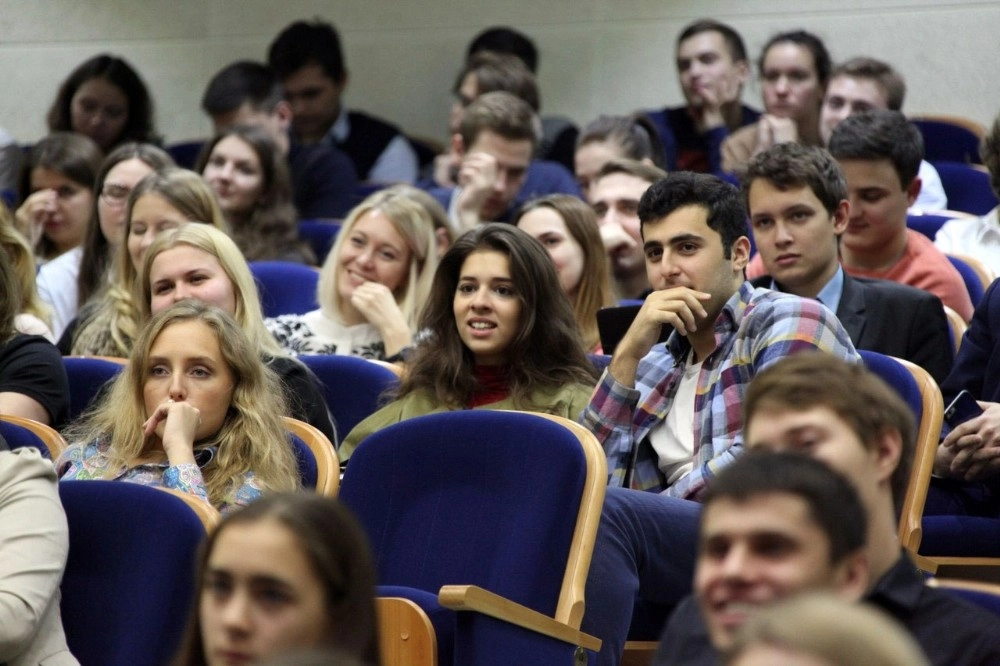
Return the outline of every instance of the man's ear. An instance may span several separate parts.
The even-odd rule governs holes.
[[[743,235],[734,242],[731,248],[731,258],[733,270],[742,272],[746,267],[750,259],[750,242],[747,236]]]
[[[850,217],[850,202],[847,200],[841,200],[833,212],[832,216],[833,220],[833,228],[835,235],[840,236],[846,230]]]
[[[841,562],[836,565],[837,569],[835,573],[835,594],[851,602],[861,601],[868,589],[870,574],[870,566],[865,548],[862,547],[852,553],[845,555]]]
[[[908,203],[908,207],[913,206],[922,188],[922,180],[916,176],[906,189]]]
[[[750,79],[751,72],[749,64],[746,60],[739,60],[734,63],[737,77],[740,82],[741,86],[745,85]]]
[[[281,131],[287,131],[291,124],[293,116],[293,111],[291,106],[286,100],[282,100],[277,103],[272,112],[272,115],[275,119]]]
[[[892,477],[901,462],[903,444],[901,433],[896,429],[885,427],[876,437],[872,451],[877,479],[880,484],[891,484]]]

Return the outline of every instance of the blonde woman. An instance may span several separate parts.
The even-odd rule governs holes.
[[[265,327],[255,282],[245,258],[233,239],[219,229],[203,224],[188,224],[160,235],[146,252],[139,281],[139,299],[140,321],[144,322],[177,302],[193,299],[218,307],[234,318],[264,362],[281,380],[288,405],[288,415],[311,424],[320,430],[332,443],[337,441],[334,426],[323,397],[319,381],[305,365],[284,353]]]
[[[59,343],[60,350],[65,354],[128,357],[138,330],[138,309],[135,292],[144,253],[158,234],[190,222],[207,223],[221,229],[228,230],[214,194],[206,182],[196,172],[170,167],[146,176],[132,189],[127,202],[124,237],[114,259],[113,277],[102,297],[82,308],[77,319],[68,326]]]
[[[302,315],[285,315],[266,320],[267,327],[285,350],[294,354],[339,354],[393,361],[399,361],[412,343],[419,313],[427,296],[438,261],[433,219],[427,209],[403,190],[391,188],[373,194],[350,212],[321,270],[318,291],[319,309]]]
[[[191,299],[172,306],[153,318],[137,339],[126,369],[119,375],[105,399],[67,434],[73,443],[55,463],[61,479],[111,479],[172,488],[197,496],[224,512],[252,502],[266,491],[292,491],[299,487],[295,461],[281,417],[286,411],[278,378],[261,362],[259,353],[232,318],[218,308]]]
[[[15,229],[12,214],[4,205],[0,203],[0,248],[6,252],[6,256],[19,287],[20,302],[14,322],[15,329],[21,333],[41,336],[54,343],[53,335],[50,326],[50,308],[39,298],[36,286],[36,266],[31,249],[20,233]]]

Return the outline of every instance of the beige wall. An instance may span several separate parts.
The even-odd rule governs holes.
[[[122,55],[138,68],[155,97],[159,130],[171,141],[206,135],[210,127],[197,106],[206,80],[220,67],[237,58],[263,58],[272,35],[292,20],[319,15],[333,21],[341,32],[352,77],[347,102],[391,119],[414,133],[442,139],[451,83],[469,38],[484,26],[507,23],[532,35],[541,52],[540,82],[545,113],[563,114],[584,123],[602,112],[622,112],[680,102],[672,60],[673,41],[680,28],[695,17],[711,16],[730,23],[742,33],[753,56],[768,37],[777,31],[803,27],[823,37],[836,60],[863,54],[885,59],[898,66],[910,83],[906,111],[962,114],[987,124],[1000,108],[1000,2],[945,0],[886,0],[877,4],[860,0],[808,0],[787,11],[790,3],[771,0],[542,0],[508,0],[504,2],[429,0],[97,0],[93,3],[64,0],[1,0],[0,17],[0,125],[26,143],[44,134],[44,116],[60,82],[79,61],[105,50]],[[745,92],[746,100],[759,107],[759,89],[755,84]]]

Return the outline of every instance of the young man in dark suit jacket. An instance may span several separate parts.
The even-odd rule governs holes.
[[[849,204],[845,178],[837,163],[825,150],[796,143],[777,144],[754,157],[748,165],[743,181],[753,235],[765,275],[754,280],[755,286],[775,289],[819,300],[835,312],[857,348],[903,358],[924,367],[939,383],[946,377],[952,365],[953,354],[946,317],[940,300],[928,292],[889,281],[850,277],[840,266],[838,249],[840,236],[849,224]]]

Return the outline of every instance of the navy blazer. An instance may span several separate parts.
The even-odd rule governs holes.
[[[843,288],[839,305],[836,313],[856,348],[902,358],[921,366],[940,384],[948,374],[953,365],[953,346],[950,338],[948,322],[940,298],[920,289],[886,280],[852,277],[845,272]],[[767,287],[772,283],[769,275],[751,281],[757,287]]]
[[[967,390],[979,401],[1000,402],[1000,354],[996,353],[1000,344],[1000,289],[996,280],[989,286],[982,300],[976,309],[972,320],[964,337],[952,370],[941,386],[946,404],[963,389]]]

